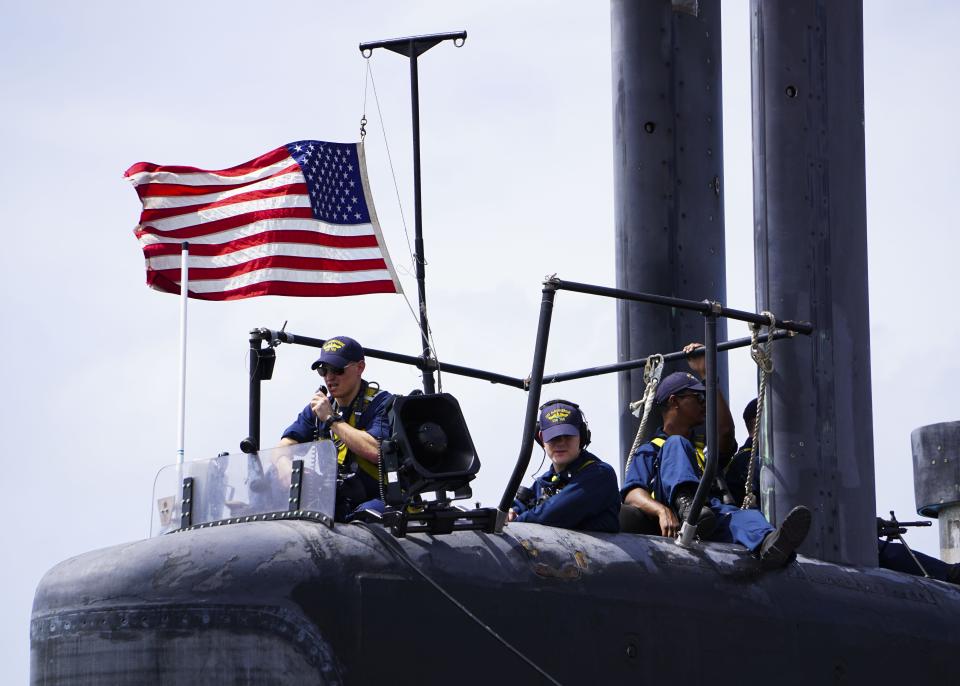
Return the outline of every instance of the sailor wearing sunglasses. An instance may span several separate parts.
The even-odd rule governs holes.
[[[367,509],[382,510],[379,462],[381,441],[389,436],[390,430],[386,409],[392,394],[379,389],[378,384],[362,379],[365,368],[364,349],[355,339],[339,336],[325,341],[320,356],[311,367],[322,376],[324,383],[294,421],[283,433],[280,445],[288,445],[326,438],[333,439],[338,450],[339,470],[336,519],[343,522],[352,512]],[[283,469],[278,465],[282,479]]]
[[[624,503],[656,519],[663,535],[675,535],[681,522],[690,515],[706,460],[702,443],[697,441],[696,430],[705,421],[706,389],[701,380],[705,373],[705,362],[702,357],[690,360],[691,369],[698,373],[676,372],[664,378],[657,387],[655,401],[664,423],[651,440],[637,448],[626,471],[621,493]],[[697,517],[697,535],[703,540],[740,543],[759,557],[762,568],[771,569],[787,565],[806,536],[812,516],[806,507],[798,506],[788,513],[778,528],[773,528],[759,510],[743,510],[722,501],[718,494],[710,493]],[[719,391],[716,396],[718,408],[719,449],[721,466],[727,461],[736,449],[732,416]],[[690,343],[683,351],[690,352],[702,346]]]

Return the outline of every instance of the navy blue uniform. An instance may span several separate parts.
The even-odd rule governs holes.
[[[732,458],[725,472],[725,480],[732,496],[737,504],[742,503],[745,496],[747,475],[751,456],[752,441],[749,437],[744,444]],[[759,497],[760,489],[760,474],[759,453],[754,458],[753,487],[751,491]]]
[[[617,489],[617,479],[613,468],[586,450],[582,450],[577,458],[558,474],[552,467],[534,481],[534,502],[540,503],[531,508],[515,500],[513,509],[519,513],[516,521],[538,523],[551,526],[590,531],[597,531],[615,533],[619,531],[619,515],[620,501]],[[539,502],[545,493],[556,492],[545,501]]]
[[[336,440],[339,468],[343,474],[356,473],[347,483],[343,481],[338,488],[338,510],[350,510],[371,506],[381,509],[378,465],[352,454],[341,441]],[[352,427],[365,431],[379,441],[389,438],[391,430],[386,408],[393,395],[363,381],[357,396],[348,408],[342,408],[334,401],[333,406]],[[300,443],[332,437],[330,427],[324,422],[320,422],[308,403],[295,420],[284,432],[282,437],[292,439]],[[341,492],[349,502],[340,497]],[[377,501],[375,504],[363,501]]]
[[[672,503],[675,489],[682,484],[699,484],[702,460],[702,448],[695,447],[687,438],[677,435],[667,437],[661,429],[652,440],[663,443],[660,448],[652,441],[641,445],[634,454],[620,493],[623,498],[633,488],[643,488],[657,501],[668,505]],[[752,551],[757,549],[765,537],[773,528],[759,510],[743,510],[731,505],[725,505],[720,498],[711,496],[706,503],[716,516],[717,526],[710,539],[721,542],[737,542]]]
[[[881,538],[878,541],[879,567],[922,577],[923,574],[902,544]],[[952,583],[960,583],[960,567],[952,565],[918,551],[913,551],[931,578]]]

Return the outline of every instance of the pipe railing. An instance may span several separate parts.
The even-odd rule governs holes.
[[[565,281],[553,276],[544,280],[544,292],[564,290],[652,304],[702,313],[705,319],[704,343],[707,411],[707,460],[687,519],[682,526],[678,543],[688,546],[693,540],[696,529],[696,521],[709,492],[718,464],[717,408],[716,396],[717,386],[716,356],[717,352],[716,329],[717,318],[721,317],[769,326],[771,321],[767,316],[725,307],[714,301],[697,301]],[[543,302],[541,308],[541,323],[538,329],[520,454],[512,476],[502,496],[498,514],[496,531],[500,531],[521,480],[528,466],[532,449],[532,433],[543,380],[538,371],[538,362],[545,358],[549,327],[549,317],[544,328]],[[809,334],[814,330],[811,323],[775,319],[774,327],[791,332]],[[552,313],[553,298],[551,294],[549,307]]]
[[[646,367],[648,356],[616,363],[555,374],[544,374],[543,384],[558,383],[578,379]],[[717,352],[723,352],[748,346],[752,344],[752,337],[744,337],[717,344]],[[699,348],[690,352],[682,351],[671,352],[663,355],[664,362],[672,362],[704,354],[703,349]],[[793,331],[776,330],[772,335],[766,334],[760,334],[757,339],[761,343],[770,340],[778,340],[796,335]]]
[[[683,310],[695,311],[705,315],[714,312],[717,316],[766,326],[770,323],[768,318],[761,314],[725,307],[719,303],[711,301],[696,301],[652,294],[567,281],[556,279],[556,289],[595,295],[618,299],[660,305]],[[808,335],[813,331],[812,323],[776,319],[774,327]]]
[[[496,530],[501,531],[518,487],[529,464],[542,385],[640,368],[646,364],[647,357],[556,374],[543,374],[556,291],[563,290],[646,303],[701,313],[704,317],[704,348],[688,352],[678,351],[664,354],[664,361],[673,361],[704,354],[706,358],[705,367],[707,430],[707,461],[687,520],[681,527],[680,543],[686,545],[692,541],[696,528],[696,519],[709,493],[718,462],[717,407],[716,400],[717,386],[716,353],[751,345],[753,338],[748,337],[717,343],[716,324],[719,317],[768,326],[771,320],[765,315],[725,307],[713,301],[696,301],[567,281],[551,277],[543,282],[542,298],[531,375],[524,379],[461,365],[444,363],[426,355],[412,356],[370,348],[364,348],[365,356],[414,366],[423,371],[441,371],[514,387],[528,392],[521,445],[516,465],[498,506]],[[271,377],[274,347],[282,343],[322,348],[326,340],[261,328],[250,333],[249,437],[240,444],[243,452],[254,452],[259,448],[260,382]],[[814,330],[811,323],[775,319],[774,330],[757,336],[758,343],[779,339],[800,333],[809,335]],[[264,373],[264,363],[269,364],[269,372]],[[261,348],[265,342],[270,352]]]

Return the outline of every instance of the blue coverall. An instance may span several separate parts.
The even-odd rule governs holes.
[[[634,488],[643,488],[657,501],[670,506],[676,488],[683,484],[692,484],[695,488],[700,479],[700,472],[696,462],[696,451],[690,440],[680,435],[666,436],[661,429],[656,436],[666,440],[659,449],[651,442],[643,444],[635,452],[620,492],[623,497]],[[706,504],[716,514],[717,525],[709,540],[721,542],[737,542],[752,551],[757,550],[767,534],[774,530],[759,510],[742,510],[732,505],[725,505],[719,498],[710,496]]]
[[[376,465],[349,453],[344,445],[338,444],[338,461],[345,472],[356,470],[355,474],[349,477],[338,486],[336,520],[342,521],[355,511],[366,509],[383,511],[384,504],[380,497],[379,476]],[[364,381],[354,401],[347,409],[334,406],[352,426],[367,433],[380,441],[390,437],[391,431],[387,410],[387,403],[393,397],[390,393],[371,387]],[[320,422],[308,403],[295,420],[283,433],[282,438],[290,438],[300,443],[331,437],[330,428],[325,422]]]
[[[615,533],[619,532],[619,516],[620,500],[617,488],[617,479],[613,468],[586,450],[582,450],[577,458],[558,473],[551,467],[534,481],[534,502],[540,502],[531,508],[515,499],[513,508],[518,514],[517,521],[538,523],[551,526],[573,529]],[[555,494],[540,503],[544,494],[554,490]]]
[[[741,504],[745,496],[747,475],[751,456],[752,440],[748,437],[745,443],[731,459],[725,470],[725,478],[727,486],[736,504]],[[754,454],[754,468],[752,488],[752,492],[759,497],[760,491],[760,471],[759,456]]]

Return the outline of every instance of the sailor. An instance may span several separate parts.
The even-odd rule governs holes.
[[[530,522],[564,528],[615,533],[619,531],[618,513],[620,505],[616,475],[613,468],[585,449],[590,441],[589,427],[578,405],[569,401],[558,399],[543,404],[540,408],[537,437],[551,463],[551,467],[536,479],[532,489],[522,489],[508,514],[509,521]]]
[[[892,541],[888,538],[878,538],[878,561],[880,567],[916,576],[924,576],[924,572],[931,578],[950,583],[960,585],[960,563],[949,564],[941,560],[918,551],[914,551],[912,556],[904,544]]]
[[[917,551],[910,552],[904,544],[882,536],[878,536],[878,564],[882,568],[922,577],[925,573],[934,579],[960,585],[960,564],[948,564],[939,559]],[[748,473],[757,409],[757,398],[753,398],[744,409],[743,417],[750,435],[731,460],[726,470],[726,481],[731,493],[738,504],[742,502],[745,494],[744,489]],[[753,493],[759,495],[759,455],[753,455],[754,466],[753,483]],[[760,509],[759,497],[752,502],[752,507]],[[878,529],[882,529],[885,522],[878,517]]]
[[[753,455],[752,447],[755,422],[757,411],[757,398],[753,398],[745,407],[742,415],[749,434],[748,438],[731,459],[725,470],[726,483],[735,503],[738,505],[742,503],[746,494],[746,484],[751,456],[754,462],[754,468],[752,480],[752,491],[757,497],[753,502],[759,509],[760,475],[759,455]]]
[[[362,346],[354,339],[344,336],[328,339],[322,347],[320,356],[311,367],[323,378],[326,389],[321,387],[291,425],[282,433],[281,446],[328,438],[334,440],[338,453],[338,481],[335,520],[344,522],[352,513],[372,509],[382,512],[384,505],[381,499],[380,442],[389,436],[388,403],[392,395],[362,378],[365,367],[365,355]],[[289,484],[290,461],[281,459],[277,464],[280,480]]]
[[[652,441],[642,446],[631,456],[627,476],[620,493],[624,498],[624,506],[621,510],[621,524],[625,529],[634,533],[657,534],[673,538],[679,532],[680,522],[669,502],[655,499],[645,485],[647,479],[631,481],[630,475],[649,475],[654,473],[654,460],[668,437],[661,428]],[[723,394],[717,392],[718,405],[717,414],[719,444],[720,448],[718,465],[721,470],[736,450],[735,426]],[[699,382],[705,375],[705,355],[688,356],[688,364],[697,377],[690,375],[673,375],[667,379]],[[703,508],[698,532],[703,533],[715,523],[715,518],[708,508]],[[694,446],[702,457],[705,444],[702,434],[692,436]],[[659,388],[655,401],[662,411],[666,408],[661,397],[666,388],[666,378]],[[700,343],[694,342],[684,346],[683,351],[688,354],[704,346]],[[699,419],[699,424],[683,432],[692,433],[702,429],[703,419]],[[703,406],[686,408],[694,411],[705,410]],[[677,400],[684,403],[687,399],[682,396]],[[633,464],[642,459],[646,464]]]
[[[633,455],[621,492],[625,504],[634,506],[664,522],[663,508],[671,508],[678,522],[688,519],[705,461],[704,448],[696,440],[695,429],[705,422],[705,387],[700,378],[689,372],[676,372],[666,377],[658,387],[655,400],[663,419],[663,425],[651,441],[639,447]],[[701,539],[739,543],[756,554],[764,568],[775,568],[787,564],[806,536],[811,519],[809,510],[802,506],[793,509],[775,530],[758,510],[743,510],[723,502],[716,494],[710,494],[697,520],[697,532]],[[720,453],[729,455],[736,447],[732,431],[724,432],[724,428],[733,424],[725,402],[718,402],[718,423],[721,434]],[[691,367],[703,375],[702,362],[691,361]]]

